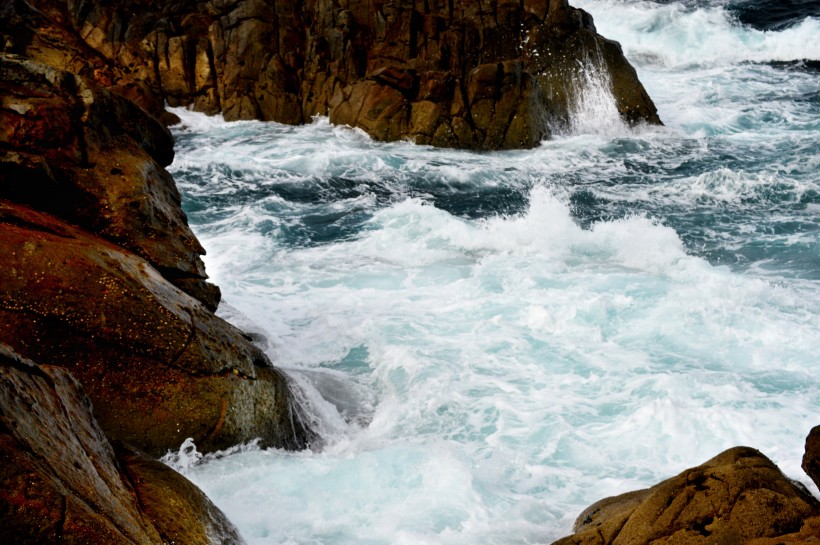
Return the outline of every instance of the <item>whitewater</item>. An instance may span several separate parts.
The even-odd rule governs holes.
[[[203,458],[190,443],[164,459],[201,487],[238,527],[249,544],[546,544],[570,533],[575,516],[597,499],[655,484],[738,444],[756,447],[818,495],[800,467],[804,439],[820,414],[820,39],[820,14],[811,2],[786,11],[776,3],[729,0],[575,0],[571,3],[592,13],[599,33],[619,41],[657,105],[665,127],[626,128],[615,115],[606,87],[591,77],[569,131],[532,150],[480,154],[418,146],[410,142],[378,143],[357,130],[330,125],[323,117],[302,128],[262,122],[227,122],[176,108],[176,159],[171,167],[192,226],[207,252],[206,269],[224,295],[219,314],[242,328],[288,373],[304,413],[323,438],[304,453],[261,449],[252,444]]]

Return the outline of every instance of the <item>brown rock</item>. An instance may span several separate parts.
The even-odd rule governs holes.
[[[49,212],[85,229],[96,233],[145,258],[171,281],[213,309],[219,302],[219,289],[205,282],[206,274],[200,256],[205,252],[190,229],[180,206],[180,197],[172,178],[162,167],[173,160],[173,138],[161,124],[132,103],[82,78],[17,56],[0,54],[0,141],[6,150],[0,151],[0,196]]]
[[[38,10],[34,18],[16,14],[22,29],[0,23],[0,28],[14,43],[12,50],[92,77],[157,114],[157,103],[188,104],[208,113],[222,111],[227,120],[256,118],[294,124],[303,123],[315,114],[328,115],[333,122],[359,127],[380,140],[410,139],[435,145],[480,149],[531,147],[565,125],[579,94],[579,70],[599,70],[610,84],[619,112],[628,123],[660,123],[655,107],[617,44],[598,36],[589,13],[571,7],[565,0],[500,0],[496,2],[423,2],[352,0],[313,0],[301,3],[273,0],[211,1],[205,10],[194,0],[179,0],[142,6],[139,14],[124,0],[101,3],[76,2],[61,10],[57,0],[37,0]],[[57,51],[63,46],[40,39],[40,35],[70,35],[71,61]]]
[[[576,522],[575,534],[554,543],[564,545],[625,545],[643,543],[694,544],[744,544],[753,539],[777,537],[800,532],[806,520],[820,514],[820,502],[783,475],[775,465],[758,451],[745,447],[737,447],[724,452],[700,466],[685,471],[679,475],[648,489],[602,500],[586,510]]]
[[[805,451],[802,462],[802,468],[820,489],[820,426],[817,426],[812,429],[807,437],[806,442]]]
[[[120,443],[115,446],[117,457],[139,500],[139,505],[145,516],[161,534],[163,543],[194,544],[204,544],[211,543],[218,545],[239,544],[243,542],[236,529],[219,509],[192,483],[174,470],[131,447]]]
[[[65,365],[78,378],[93,401],[97,419],[109,438],[130,443],[154,456],[176,448],[187,438],[192,436],[202,451],[216,450],[260,437],[265,445],[293,448],[303,448],[310,437],[292,403],[286,378],[240,332],[168,282],[148,262],[100,238],[90,235],[56,219],[0,200],[0,252],[5,258],[0,273],[0,339],[24,356],[50,365]]]
[[[38,365],[17,355],[5,345],[0,345],[0,458],[0,541],[7,543],[84,543],[126,544],[187,543],[218,544],[241,543],[241,539],[228,521],[198,489],[172,470],[133,451],[126,452],[118,462],[108,441],[93,419],[90,402],[75,379],[65,369]],[[171,521],[169,513],[180,516]]]
[[[814,516],[805,520],[803,526],[798,532],[767,538],[757,538],[748,541],[746,545],[789,545],[808,544],[817,545],[820,541],[820,516]]]

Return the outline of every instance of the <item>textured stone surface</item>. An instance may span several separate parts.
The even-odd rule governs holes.
[[[741,545],[757,538],[771,538],[788,535],[812,535],[807,520],[820,515],[820,502],[784,476],[770,460],[754,449],[737,446],[720,454],[700,466],[688,470],[651,488],[601,500],[582,513],[575,525],[575,534],[557,541],[555,545],[627,545],[657,543],[690,545],[703,544]]]
[[[83,78],[19,57],[0,54],[0,196],[52,214],[116,243],[146,259],[169,279],[214,310],[219,300],[219,289],[205,282],[206,274],[200,256],[205,252],[190,229],[180,206],[180,197],[173,180],[164,168],[173,158],[173,138],[158,121],[130,102]]]
[[[132,450],[124,452],[118,461],[106,437],[93,419],[91,404],[78,383],[65,368],[38,365],[17,355],[7,346],[0,344],[0,460],[0,543],[33,543],[134,544],[183,543],[222,544],[241,543],[241,539],[227,520],[198,489],[172,470]]]
[[[162,538],[162,543],[175,544],[202,544],[225,545],[244,543],[236,529],[219,509],[193,484],[184,477],[167,466],[124,444],[116,444],[115,449],[117,458],[122,465],[124,473],[139,499],[139,505],[144,515],[158,531]]]
[[[4,255],[4,266],[0,268],[0,339],[23,355],[44,364],[65,366],[79,379],[95,406],[96,417],[110,439],[125,441],[155,456],[176,448],[187,438],[192,436],[202,451],[220,449],[260,437],[263,444],[291,448],[305,447],[310,435],[296,417],[285,377],[271,366],[269,360],[236,329],[168,282],[148,262],[100,238],[84,232],[54,218],[8,202],[0,201],[0,255]]]
[[[33,0],[8,4],[1,30],[6,36],[5,49],[92,78],[158,114],[163,103],[187,105],[208,113],[223,112],[227,120],[255,118],[293,124],[305,123],[314,115],[328,115],[333,122],[359,127],[380,140],[414,139],[417,143],[477,149],[529,148],[567,124],[569,112],[579,96],[580,71],[601,71],[609,79],[619,111],[627,122],[659,123],[655,108],[617,44],[598,35],[589,14],[569,6],[565,0],[429,0],[422,3],[408,0],[231,0],[150,2]]]

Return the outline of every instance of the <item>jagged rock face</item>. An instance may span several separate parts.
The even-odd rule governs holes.
[[[164,279],[147,261],[97,237],[51,217],[0,199],[0,254],[5,257],[0,273],[0,340],[26,357],[45,364],[65,366],[77,377],[94,403],[96,418],[109,438],[130,443],[152,455],[160,455],[192,436],[202,451],[222,449],[260,437],[265,445],[300,449],[309,441],[309,433],[299,420],[292,403],[285,377],[272,367],[268,359],[236,329]]]
[[[305,123],[314,115],[328,115],[332,122],[360,127],[379,140],[412,139],[419,143],[475,149],[530,148],[565,122],[578,95],[578,70],[600,70],[607,74],[620,112],[628,122],[660,123],[655,108],[617,44],[597,35],[590,15],[567,5],[566,0],[428,0],[422,3],[405,0],[310,0],[302,3],[283,0],[231,0],[152,2],[34,0],[7,8],[5,20],[6,49],[93,78],[157,113],[163,100],[172,105],[189,105],[208,113],[223,112],[226,119],[261,119],[293,124]],[[83,55],[89,58],[85,66],[77,59]]]
[[[575,522],[575,534],[557,541],[554,545],[622,545],[664,543],[680,545],[714,544],[742,545],[760,537],[759,545],[769,542],[765,539],[799,533],[808,519],[817,528],[816,516],[820,515],[820,502],[782,474],[770,460],[754,449],[737,446],[720,454],[700,466],[688,470],[651,488],[605,499],[589,507]]]
[[[180,196],[172,178],[163,168],[173,160],[173,140],[167,129],[137,106],[85,79],[20,57],[0,54],[0,196],[50,213],[116,243],[146,259],[172,282],[215,310],[220,297],[218,288],[206,282],[205,268],[199,256],[205,253],[190,229],[180,206]]]
[[[110,545],[172,543],[238,544],[243,542],[228,520],[197,488],[172,470],[131,449],[124,448],[118,457],[94,420],[90,402],[75,379],[65,369],[38,365],[21,357],[0,343],[0,460],[0,542],[7,543],[103,543]],[[168,513],[176,515],[174,520],[169,520]]]

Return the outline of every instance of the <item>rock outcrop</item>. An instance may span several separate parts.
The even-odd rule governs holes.
[[[418,143],[474,149],[530,148],[566,123],[583,90],[584,72],[598,74],[611,89],[620,114],[630,123],[660,123],[654,105],[616,43],[597,35],[589,13],[570,7],[565,0],[477,0],[471,3],[452,0],[312,0],[296,3],[283,0],[231,0],[151,2],[31,0],[6,3],[0,30],[6,36],[4,49],[92,79],[158,115],[163,104],[188,105],[208,113],[223,112],[226,119],[260,119],[300,125],[315,115],[328,115],[332,122],[361,128],[378,140],[412,139]]]
[[[109,439],[124,441],[152,455],[160,455],[192,436],[204,452],[259,438],[268,446],[304,448],[312,436],[294,408],[286,379],[240,331],[212,314],[220,295],[204,279],[200,246],[187,224],[174,183],[162,166],[172,160],[172,139],[160,124],[136,106],[81,77],[14,56],[0,55],[0,253],[5,258],[0,271],[0,339],[19,353],[41,364],[66,366],[81,383],[95,406],[95,415]]]
[[[129,448],[117,455],[94,420],[90,402],[77,381],[63,368],[38,365],[19,356],[6,346],[0,343],[0,460],[0,543],[103,543],[111,545],[155,544],[160,543],[238,544],[243,542],[235,529],[219,510],[193,485],[171,469]]]
[[[626,545],[660,543],[672,545],[742,544],[769,545],[815,541],[820,540],[820,502],[800,486],[784,476],[772,462],[758,451],[745,447],[736,447],[722,453],[703,464],[650,488],[602,500],[591,506],[578,517],[574,528],[575,534],[557,541],[554,545]]]
[[[171,282],[198,299],[213,310],[219,302],[219,289],[205,281],[206,275],[200,256],[205,252],[189,228],[180,205],[180,196],[172,178],[164,169],[173,159],[173,140],[169,132],[157,121],[131,102],[81,77],[12,55],[0,55],[0,198],[5,198],[47,212],[116,243],[145,259]]]

